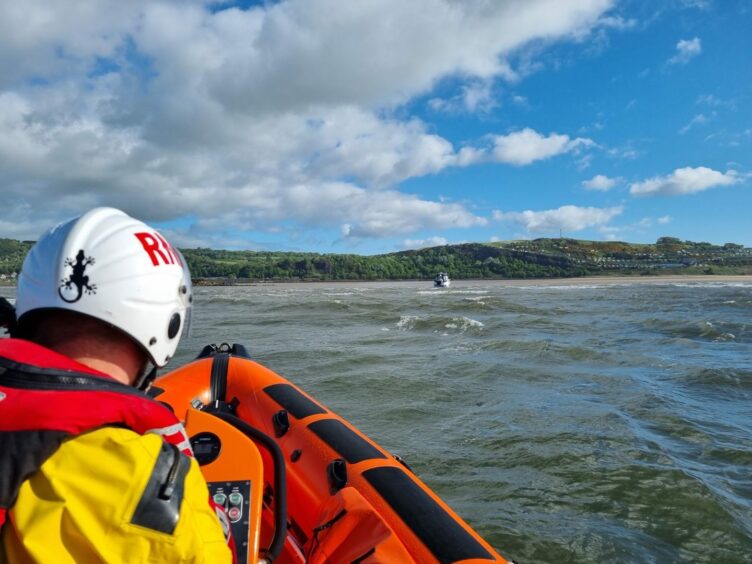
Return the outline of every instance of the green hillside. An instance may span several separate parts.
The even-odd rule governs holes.
[[[585,241],[572,239],[542,239],[481,244],[477,243],[450,245],[371,256],[304,253],[279,253],[240,251],[216,251],[205,249],[188,249],[183,251],[196,278],[222,277],[249,280],[340,280],[431,279],[440,271],[447,271],[454,279],[571,277],[616,274],[741,274],[752,273],[752,249],[731,243],[720,246],[665,237],[652,244],[633,244],[622,242]]]
[[[182,249],[197,283],[230,283],[243,281],[328,280],[375,280],[432,279],[438,271],[447,271],[453,279],[534,278],[569,277],[616,274],[650,275],[655,274],[752,274],[752,249],[730,243],[721,246],[662,237],[654,244],[638,244],[567,239],[544,239],[450,245],[371,256],[290,252],[233,251],[205,249]],[[19,270],[31,243],[0,238],[0,277],[8,283]]]
[[[34,242],[26,241],[19,241],[11,239],[4,239],[0,238],[0,282],[15,279],[16,274],[20,271],[24,258]]]

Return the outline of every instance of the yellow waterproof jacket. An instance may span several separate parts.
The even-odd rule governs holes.
[[[65,440],[57,451],[44,462],[34,474],[21,485],[16,501],[9,510],[1,534],[0,563],[52,562],[56,564],[75,563],[130,562],[137,563],[197,562],[218,563],[231,562],[232,558],[220,521],[208,501],[209,493],[196,461],[181,454],[156,434],[141,435],[125,428],[103,427]],[[161,511],[167,494],[178,509],[177,521],[170,522]],[[164,492],[166,482],[171,489]]]

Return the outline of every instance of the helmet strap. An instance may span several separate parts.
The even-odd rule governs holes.
[[[140,390],[145,391],[149,388],[155,379],[157,375],[157,366],[152,364],[150,370],[147,365],[142,372],[142,375],[134,382],[133,386]]]

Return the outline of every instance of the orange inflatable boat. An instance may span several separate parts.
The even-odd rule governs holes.
[[[321,563],[362,563],[441,562],[484,563],[506,561],[408,469],[406,465],[284,378],[251,360],[242,345],[207,345],[196,360],[161,377],[149,393],[169,405],[184,422],[196,457],[216,502],[227,507],[240,562]]]

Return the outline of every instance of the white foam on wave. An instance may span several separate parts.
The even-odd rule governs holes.
[[[534,291],[547,290],[561,290],[572,291],[585,290],[602,289],[610,287],[624,287],[632,285],[630,284],[585,284],[559,285],[553,284],[549,285],[545,284],[536,284],[538,285],[522,286],[512,286],[509,288],[514,288],[520,290]]]
[[[407,315],[402,315],[399,321],[395,324],[398,329],[404,331],[413,329],[418,318],[417,316]]]
[[[489,290],[481,289],[464,289],[460,290],[450,290],[453,294],[462,295],[485,295],[489,293]]]
[[[417,295],[443,295],[448,294],[460,296],[469,295],[479,295],[483,296],[488,295],[491,291],[484,289],[464,289],[440,288],[436,288],[429,290],[418,290]]]
[[[477,320],[462,316],[464,317],[454,317],[450,323],[445,324],[445,328],[450,329],[458,329],[463,332],[469,329],[474,328],[480,328],[485,327],[483,323]]]
[[[735,340],[736,338],[735,334],[729,333],[723,333],[714,340],[716,341],[722,341],[720,342]]]

